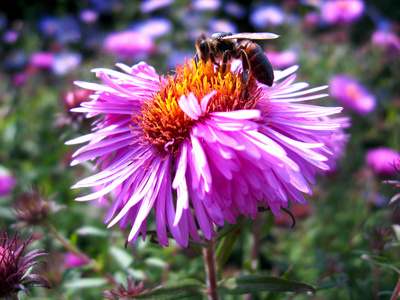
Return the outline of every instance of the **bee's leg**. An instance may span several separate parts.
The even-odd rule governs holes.
[[[250,69],[250,65],[248,57],[245,51],[242,48],[241,52],[242,60],[242,69],[243,67],[242,76],[242,80],[241,80],[243,84],[246,84],[248,79],[248,73]]]
[[[222,74],[224,74],[226,70],[227,63],[230,58],[229,52],[230,51],[226,50],[223,55],[222,62]]]
[[[211,60],[213,64],[218,66],[218,64],[215,59],[215,57],[211,51],[210,54],[210,60]]]

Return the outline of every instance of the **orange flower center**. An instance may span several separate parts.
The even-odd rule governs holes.
[[[346,89],[346,92],[351,99],[355,101],[357,101],[361,98],[361,94],[359,90],[357,85],[352,83],[348,85],[347,85],[345,89]]]
[[[210,99],[206,111],[200,119],[195,122],[198,122],[207,117],[209,113],[219,111],[230,111],[254,108],[261,95],[261,90],[257,85],[256,81],[250,74],[246,84],[242,83],[241,78],[241,72],[234,72],[230,71],[230,64],[224,74],[221,66],[217,67],[209,60],[206,64],[202,61],[196,64],[193,59],[187,62],[182,66],[178,66],[174,76],[169,75],[160,82],[160,89],[156,94],[143,103],[143,110],[138,114],[132,115],[132,119],[142,129],[142,140],[146,143],[150,143],[155,146],[161,151],[167,151],[172,154],[178,153],[182,141],[189,138],[189,132],[195,121],[185,114],[178,105],[178,101],[182,95],[186,96],[192,91],[200,103],[202,98],[213,91],[217,93]]]

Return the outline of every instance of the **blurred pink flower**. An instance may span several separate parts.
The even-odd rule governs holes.
[[[175,0],[145,0],[141,3],[140,8],[141,12],[144,13],[149,13],[164,7],[171,5],[174,1]]]
[[[81,21],[85,23],[90,24],[96,22],[99,17],[99,15],[97,11],[95,10],[89,9],[85,9],[81,11],[79,15]]]
[[[32,54],[30,58],[30,65],[40,69],[51,69],[54,62],[54,57],[55,57],[54,53],[50,52],[36,52]]]
[[[219,0],[192,0],[192,5],[195,10],[204,11],[214,11],[218,10],[221,4],[221,1]]]
[[[79,257],[75,255],[71,252],[67,252],[65,256],[65,265],[67,269],[72,268],[83,266],[87,264],[89,259],[85,254],[85,256],[87,259],[87,261],[86,261]]]
[[[376,30],[373,34],[371,40],[372,44],[378,45],[387,50],[390,51],[400,52],[400,38],[394,33],[390,31],[382,30]]]
[[[0,166],[0,196],[5,196],[10,194],[14,188],[15,184],[16,186],[16,181],[10,172],[4,168]]]
[[[12,81],[15,86],[20,87],[24,85],[27,81],[28,79],[28,75],[24,72],[19,72],[21,73],[17,73],[12,76]]]
[[[20,35],[18,31],[14,30],[7,30],[7,31],[3,33],[3,41],[8,44],[12,44],[16,42],[18,39]]]
[[[286,68],[295,64],[297,60],[298,56],[296,51],[292,50],[288,50],[280,52],[272,51],[266,51],[267,56],[270,62],[274,69],[281,69]]]
[[[329,139],[326,139],[325,146],[332,150],[335,155],[336,160],[331,160],[327,162],[330,168],[327,172],[322,174],[329,175],[334,174],[338,169],[338,159],[343,157],[345,153],[345,149],[349,139],[351,135],[346,134],[342,131],[336,131],[332,133]],[[338,118],[332,119],[328,118],[324,118],[324,121],[329,122],[334,122],[340,124],[343,129],[349,128],[351,125],[350,118],[346,117]]]
[[[154,51],[155,47],[153,40],[147,36],[137,32],[133,31],[124,31],[111,34],[105,39],[103,46],[105,51],[122,59],[135,59],[136,56],[141,56],[150,54]]]
[[[341,103],[348,108],[362,115],[364,115],[373,111],[376,105],[376,100],[374,96],[359,82],[355,79],[345,75],[338,75],[331,79],[330,85],[331,95],[335,98]]]
[[[383,147],[369,150],[366,155],[366,161],[367,165],[371,167],[375,172],[376,174],[380,175],[393,176],[397,174],[397,171],[395,167],[397,163],[398,163],[400,159],[400,155],[399,151]]]
[[[132,29],[136,32],[137,32],[144,35],[154,39],[154,38],[158,38],[170,32],[171,32],[172,25],[171,21],[165,18],[155,17],[156,18],[146,19],[146,20],[134,25]]]
[[[329,0],[322,3],[321,12],[321,16],[322,20],[329,24],[345,23],[344,24],[352,23],[361,17],[364,11],[364,2],[361,0]]]

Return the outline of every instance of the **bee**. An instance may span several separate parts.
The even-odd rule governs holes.
[[[274,75],[272,66],[267,57],[260,46],[251,40],[275,39],[280,36],[272,33],[239,33],[233,34],[229,32],[218,32],[213,34],[208,39],[204,33],[197,39],[195,44],[197,51],[195,57],[195,62],[211,60],[214,64],[218,65],[215,59],[222,59],[222,74],[226,71],[227,62],[233,58],[242,60],[243,71],[242,74],[242,83],[246,84],[249,71],[258,81],[269,86],[272,86],[274,79]]]

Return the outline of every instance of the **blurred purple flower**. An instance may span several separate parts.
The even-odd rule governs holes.
[[[3,167],[0,166],[0,196],[6,196],[10,194],[14,188],[15,184],[16,186],[16,181],[12,175],[8,170]]]
[[[19,33],[18,31],[14,30],[7,30],[3,35],[3,41],[7,44],[11,44],[15,43],[18,39],[20,34]]]
[[[88,264],[89,259],[86,254],[85,256],[87,259],[86,261],[83,259],[75,255],[71,252],[67,252],[65,256],[65,266],[67,269],[74,268],[86,265]]]
[[[192,5],[195,10],[200,11],[214,11],[219,9],[221,4],[221,1],[219,0],[206,0],[208,1],[200,0],[192,0]]]
[[[30,65],[40,69],[51,69],[53,65],[54,61],[55,54],[51,52],[36,52],[32,54],[30,58]]]
[[[282,24],[285,20],[285,14],[283,10],[279,6],[273,5],[262,5],[264,6],[259,6],[254,9],[251,13],[250,17],[250,21],[253,26],[258,29],[264,29],[270,26],[277,26]]]
[[[371,40],[372,44],[378,45],[385,49],[386,50],[396,52],[400,52],[400,38],[394,33],[390,31],[384,30],[376,30],[373,34]]]
[[[162,36],[170,32],[171,32],[172,26],[172,22],[165,18],[161,18],[157,17],[158,18],[154,18],[148,19],[140,23],[136,24],[132,27],[132,30],[138,33],[149,37],[154,39]]]
[[[315,27],[319,24],[320,20],[320,16],[317,12],[313,11],[311,11],[306,14],[304,18],[304,23],[307,29],[315,29]]]
[[[281,71],[276,71],[274,86],[268,87],[259,83],[251,75],[246,84],[242,83],[240,67],[230,70],[222,75],[212,63],[194,63],[193,59],[178,67],[175,76],[160,77],[152,67],[143,62],[131,67],[118,63],[123,72],[102,68],[92,70],[104,83],[75,82],[78,86],[97,91],[91,101],[82,103],[74,112],[85,113],[88,118],[101,115],[92,133],[72,140],[66,144],[89,143],[74,153],[71,166],[97,159],[95,167],[101,167],[101,171],[75,184],[72,188],[101,187],[98,191],[75,200],[86,201],[98,199],[113,191],[116,198],[106,217],[109,228],[119,222],[121,229],[133,224],[127,241],[134,243],[141,232],[146,237],[148,214],[154,209],[157,235],[161,246],[168,246],[167,227],[179,246],[188,246],[189,236],[199,242],[198,225],[207,240],[216,235],[214,225],[223,226],[226,222],[235,223],[239,215],[255,218],[261,205],[269,209],[279,218],[281,206],[286,208],[289,202],[306,204],[303,193],[312,193],[309,183],[315,184],[315,173],[329,170],[329,165],[338,155],[326,146],[333,134],[344,135],[341,123],[329,117],[342,111],[341,107],[326,107],[304,104],[298,102],[318,99],[328,95],[317,93],[328,86],[308,89],[308,84],[303,82],[295,83],[297,66]]]
[[[335,173],[338,169],[338,160],[345,155],[345,148],[349,140],[350,136],[349,134],[345,134],[343,130],[337,130],[332,133],[329,139],[325,139],[325,146],[330,149],[331,149],[334,154],[335,159],[332,159],[326,162],[329,167],[329,170],[325,172],[318,172],[324,175],[330,175]],[[348,129],[351,125],[350,118],[346,117],[337,118],[333,119],[327,117],[321,119],[327,123],[332,122],[340,125],[342,129]]]
[[[83,23],[90,24],[95,23],[98,19],[99,15],[97,11],[90,9],[84,9],[86,10],[82,10],[79,15],[80,19]]]
[[[19,87],[23,86],[27,81],[28,79],[28,74],[27,76],[26,72],[18,72],[12,76],[12,81],[14,85],[14,86]]]
[[[82,35],[79,23],[73,16],[65,16],[59,20],[59,26],[56,35],[57,41],[63,45],[71,43],[75,43],[81,40]]]
[[[2,58],[2,66],[7,70],[17,70],[22,68],[26,65],[27,61],[27,57],[24,51],[18,49],[14,50],[13,50]]]
[[[364,2],[361,0],[329,0],[322,3],[321,12],[321,16],[322,20],[329,24],[333,24],[342,23],[347,24],[352,23],[359,19],[363,15],[364,11]]]
[[[367,152],[366,157],[366,164],[374,170],[376,174],[386,176],[393,176],[397,174],[397,169],[396,171],[395,165],[400,159],[400,155],[399,151],[383,147],[379,147],[381,148],[372,149]]]
[[[335,98],[341,103],[348,108],[362,115],[367,114],[374,110],[376,104],[376,100],[374,96],[359,82],[355,79],[345,75],[339,75],[331,79],[330,85],[331,95]]]
[[[55,74],[60,75],[64,75],[66,74],[80,65],[82,58],[82,57],[79,53],[71,52],[62,52],[55,55],[54,60],[52,67],[52,70]]]
[[[280,69],[286,68],[290,66],[295,64],[297,61],[298,56],[296,51],[292,50],[288,50],[280,52],[272,51],[266,51],[267,56],[273,67],[275,70],[275,68]]]
[[[235,2],[227,2],[229,3],[224,3],[224,5],[223,7],[226,13],[234,17],[238,18],[242,18],[246,16],[247,11],[247,7],[246,7]]]
[[[237,26],[232,22],[228,20],[224,19],[211,19],[210,21],[209,19],[208,26],[209,28],[212,33],[217,32],[230,32],[234,33],[237,32]]]
[[[50,38],[55,36],[59,29],[59,20],[56,18],[52,16],[48,16],[41,18],[38,23],[38,26],[39,30],[45,37]]]
[[[115,11],[122,9],[124,4],[122,0],[90,0],[91,3],[93,8],[97,11],[103,14],[107,15]]]
[[[21,192],[14,202],[14,210],[11,212],[18,218],[18,222],[14,223],[15,226],[20,227],[26,226],[30,227],[45,223],[50,215],[60,210],[66,208],[58,205],[53,200],[49,199],[44,199],[39,192],[38,188],[36,187],[29,191]]]
[[[153,41],[150,37],[134,31],[125,31],[121,32],[117,32],[109,35],[105,40],[103,44],[105,51],[122,59],[134,59],[138,57],[142,58],[153,52],[155,48],[155,45]]]
[[[142,13],[149,13],[151,12],[170,5],[175,1],[173,0],[146,0],[142,2],[140,6],[140,9]]]

